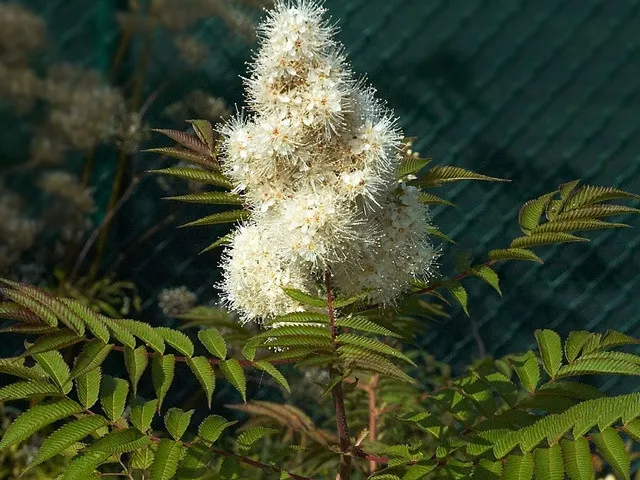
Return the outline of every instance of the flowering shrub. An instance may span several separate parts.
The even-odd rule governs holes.
[[[155,173],[216,187],[172,198],[180,202],[223,205],[225,209],[186,224],[191,227],[240,222],[237,228],[205,250],[224,246],[222,292],[223,303],[239,315],[240,323],[224,309],[194,305],[197,297],[185,288],[162,292],[163,312],[185,322],[180,330],[104,315],[71,296],[52,294],[30,285],[3,279],[0,317],[10,321],[4,332],[27,335],[24,354],[0,360],[0,373],[21,378],[0,389],[0,401],[37,400],[3,432],[0,451],[15,448],[53,423],[61,425],[43,440],[26,472],[62,454],[72,458],[59,477],[66,480],[115,475],[136,479],[337,478],[372,478],[377,480],[454,478],[493,479],[592,479],[598,464],[630,480],[633,441],[640,439],[640,393],[608,396],[583,380],[584,375],[640,375],[640,356],[620,349],[637,347],[639,340],[619,332],[571,332],[564,340],[553,330],[536,330],[537,351],[478,360],[461,376],[452,378],[450,370],[411,346],[425,319],[443,314],[448,296],[468,311],[464,279],[477,276],[500,293],[496,263],[513,260],[542,262],[532,249],[549,244],[584,241],[578,232],[623,226],[603,219],[640,210],[604,202],[640,197],[614,188],[584,186],[575,180],[524,204],[517,219],[523,234],[476,265],[466,258],[455,262],[459,273],[449,280],[435,276],[441,234],[430,222],[427,205],[448,203],[430,191],[446,182],[465,180],[499,181],[458,167],[435,166],[412,151],[390,112],[350,70],[321,5],[311,0],[279,1],[261,27],[261,43],[247,82],[249,109],[216,130],[206,120],[190,121],[196,136],[176,130],[160,130],[179,145],[153,150],[196,166],[175,165]],[[236,422],[203,410],[213,407],[218,379],[232,386],[244,402],[227,406],[248,416],[233,440],[228,432]],[[168,391],[191,376],[201,387],[203,399],[189,398],[190,405],[172,406]],[[306,406],[251,399],[265,378],[266,389],[279,388]],[[108,358],[122,355],[128,379],[116,377]]]

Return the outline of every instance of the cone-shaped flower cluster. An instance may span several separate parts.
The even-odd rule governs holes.
[[[402,135],[390,111],[374,97],[374,90],[355,80],[339,44],[333,38],[335,30],[323,17],[325,9],[313,0],[279,1],[260,27],[261,41],[247,84],[250,113],[239,116],[221,129],[223,139],[223,166],[252,210],[251,220],[238,229],[224,259],[223,299],[246,320],[259,320],[300,310],[300,306],[283,292],[283,288],[294,288],[316,294],[325,270],[330,270],[338,293],[349,295],[367,291],[374,302],[391,303],[408,288],[412,279],[429,277],[436,254],[427,237],[429,222],[427,210],[419,201],[419,191],[396,180]]]

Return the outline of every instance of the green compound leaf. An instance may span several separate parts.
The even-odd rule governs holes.
[[[75,379],[78,398],[83,406],[86,408],[91,408],[98,400],[102,376],[100,367],[99,367],[80,375]]]
[[[444,284],[444,286],[449,292],[456,301],[462,308],[466,315],[469,316],[468,305],[468,294],[466,290],[459,281],[452,281]]]
[[[508,457],[504,465],[503,474],[503,478],[506,480],[531,480],[533,477],[534,466],[532,454],[526,454],[524,455],[512,455]]]
[[[99,452],[89,452],[76,458],[66,465],[60,478],[60,480],[86,480],[96,470],[98,466],[106,461],[109,456],[109,453]]]
[[[595,220],[571,220],[550,222],[540,226],[535,229],[535,234],[550,233],[568,233],[582,231],[587,231],[616,228],[629,228],[630,226],[626,224],[609,222],[593,219]]]
[[[343,334],[337,337],[338,344],[347,345],[351,345],[367,349],[379,354],[395,357],[400,359],[415,366],[415,363],[408,357],[401,352],[386,344],[378,340],[372,338],[364,337],[352,334]]]
[[[428,205],[435,205],[456,206],[452,202],[437,196],[431,193],[426,192],[422,192],[419,196],[419,202]]]
[[[119,454],[133,451],[143,447],[151,440],[148,437],[135,428],[127,428],[129,429],[119,430],[112,432],[106,436],[99,439],[88,447],[87,452],[102,452],[112,454]]]
[[[0,443],[0,452],[23,441],[41,429],[50,424],[63,419],[82,412],[84,410],[82,406],[75,402],[65,398],[44,405],[40,404],[31,408],[17,418],[7,429]]]
[[[543,362],[545,370],[549,376],[553,378],[560,368],[562,360],[562,346],[560,336],[552,330],[544,329],[546,330],[536,330],[535,335]]]
[[[37,381],[43,381],[49,378],[44,374],[40,368],[28,367],[24,366],[24,358],[17,357],[15,358],[8,358],[0,359],[0,373],[14,376],[25,379]]]
[[[270,344],[275,339],[279,339],[283,337],[318,337],[330,341],[330,332],[327,324],[309,324],[299,325],[285,324],[282,326],[275,324],[272,328],[252,338],[252,343],[262,339],[265,346]],[[327,342],[320,342],[323,344]]]
[[[378,354],[368,349],[353,345],[342,345],[338,350],[339,355],[345,362],[348,367],[363,371],[377,373],[409,383],[415,383],[414,379],[405,373],[385,357]],[[324,357],[322,363],[324,364]]]
[[[217,240],[204,249],[199,252],[199,255],[213,250],[219,247],[230,244],[233,238],[233,234],[228,234],[221,237]]]
[[[503,295],[502,294],[499,284],[499,278],[497,274],[493,269],[488,266],[484,265],[470,267],[469,271],[471,274],[480,278],[486,283],[496,290],[499,295]]]
[[[540,380],[540,372],[538,362],[536,356],[531,350],[521,356],[509,356],[510,360],[513,365],[520,380],[529,392],[534,392]]]
[[[629,422],[624,426],[623,430],[631,437],[636,441],[640,441],[640,419],[636,419]]]
[[[158,410],[161,410],[162,403],[174,379],[175,367],[175,357],[172,355],[162,355],[157,353],[153,355],[151,363],[152,379],[154,387],[158,400]]]
[[[640,199],[640,195],[636,195],[616,188],[610,187],[588,186],[582,186],[570,197],[565,208],[565,211],[569,211],[586,206],[594,205],[594,204],[605,201],[619,199]]]
[[[532,231],[538,227],[542,215],[545,211],[550,200],[557,192],[552,192],[532,200],[527,201],[520,210],[518,219],[521,230],[526,235],[531,235]]]
[[[507,180],[488,176],[476,173],[459,167],[451,166],[440,166],[438,167],[434,167],[428,170],[425,175],[418,179],[415,183],[424,188],[430,188],[437,187],[445,183],[466,180],[495,181],[502,182],[509,181]]]
[[[52,351],[60,350],[64,348],[75,344],[81,342],[83,338],[68,330],[61,330],[56,332],[39,336],[33,345],[28,348],[25,354],[33,356],[37,354],[46,353]]]
[[[176,473],[179,461],[180,461],[184,453],[184,446],[179,442],[174,441],[165,438],[160,440],[150,472],[150,480],[171,480]]]
[[[297,289],[289,288],[283,288],[284,293],[289,297],[294,300],[304,305],[323,308],[327,308],[327,303],[326,299],[319,298]]]
[[[329,319],[326,314],[322,314],[306,312],[295,312],[284,315],[275,317],[274,319],[269,321],[265,323],[267,326],[276,325],[287,323],[312,323],[329,324]]]
[[[173,147],[162,147],[160,148],[153,148],[142,150],[145,152],[154,153],[176,159],[182,160],[189,163],[193,163],[202,165],[206,165],[208,163],[205,159],[202,154],[196,153],[186,149]]]
[[[70,374],[72,379],[82,374],[99,367],[108,355],[112,348],[112,345],[106,344],[99,339],[95,339],[85,344],[80,354],[77,358],[74,366]]]
[[[136,344],[135,337],[126,329],[117,322],[117,321],[104,316],[100,316],[101,321],[108,329],[113,338],[123,345],[131,348],[135,348]]]
[[[414,174],[418,172],[432,161],[432,159],[426,158],[420,158],[419,156],[411,155],[406,155],[401,161],[398,167],[397,176],[399,179],[407,175]]]
[[[107,419],[99,415],[92,415],[73,421],[64,425],[48,436],[46,438],[32,461],[29,465],[28,470],[53,457],[81,440],[96,430],[108,424]]]
[[[48,382],[32,381],[22,381],[7,385],[7,386],[0,388],[0,402],[12,401],[44,396],[62,396],[63,394],[59,388]]]
[[[85,325],[93,335],[104,343],[108,343],[110,339],[109,331],[98,314],[94,312],[87,306],[75,300],[68,298],[61,298],[60,301],[65,304],[65,306],[75,313],[85,324]]]
[[[170,197],[166,197],[163,199],[190,203],[204,204],[235,205],[241,205],[245,202],[239,195],[223,192],[202,192]]]
[[[640,340],[617,331],[613,330],[608,330],[605,334],[600,340],[598,348],[601,349],[607,349],[627,345],[635,345],[640,344]]]
[[[488,255],[489,259],[493,261],[519,260],[526,261],[531,261],[542,264],[544,261],[533,252],[529,250],[520,248],[509,248],[507,249],[495,249],[490,251]]]
[[[193,356],[194,350],[194,346],[190,339],[183,333],[166,327],[159,327],[154,330],[159,333],[165,342],[175,349],[177,351],[187,357]]]
[[[543,449],[536,449],[533,456],[534,460],[534,464],[535,480],[563,480],[564,476],[564,470],[562,452],[561,448],[559,444],[555,444],[549,448]]]
[[[55,327],[58,326],[58,318],[51,310],[32,298],[32,297],[21,291],[8,288],[0,288],[0,293],[17,304],[29,310],[34,313],[45,323],[51,327]]]
[[[237,359],[230,359],[221,361],[219,367],[224,376],[236,389],[241,395],[244,402],[246,402],[246,378],[243,370]]]
[[[207,404],[209,409],[211,408],[212,398],[215,388],[215,375],[212,367],[208,360],[204,357],[187,357],[187,363],[192,372],[199,382],[206,394],[207,398]]]
[[[208,471],[208,466],[214,456],[214,452],[201,444],[192,444],[187,450],[178,468],[177,477],[179,479],[189,480],[202,479]]]
[[[626,449],[623,441],[614,428],[606,428],[599,434],[593,435],[593,440],[598,451],[612,468],[618,477],[626,480],[630,480],[630,457],[629,453]]]
[[[272,428],[262,427],[260,426],[247,429],[240,434],[237,439],[237,443],[239,451],[244,454],[248,453],[254,443],[264,437],[278,432],[278,430]]]
[[[208,351],[213,355],[222,360],[226,359],[227,353],[227,348],[225,340],[219,332],[213,328],[198,331],[198,338]]]
[[[80,336],[84,335],[85,330],[85,326],[81,319],[79,318],[62,303],[56,298],[36,287],[30,285],[20,284],[13,285],[18,289],[20,293],[27,295],[40,304],[68,328],[73,331],[76,335]]]
[[[529,236],[519,237],[513,240],[510,245],[511,248],[516,248],[523,249],[546,245],[576,242],[588,242],[588,239],[565,233],[536,233]]]
[[[602,204],[600,205],[583,207],[561,213],[555,218],[559,221],[564,221],[586,219],[593,219],[619,215],[636,214],[640,213],[640,209],[617,205]]]
[[[142,375],[148,364],[148,359],[147,352],[144,346],[140,346],[139,348],[133,349],[129,347],[124,347],[124,357],[126,369],[130,378],[134,397],[137,395],[137,386]]]
[[[154,399],[146,402],[136,402],[131,408],[130,419],[135,427],[142,432],[146,432],[150,429],[153,418],[158,407],[158,401]]]
[[[238,422],[234,421],[228,421],[223,417],[216,415],[209,415],[203,420],[198,429],[198,436],[208,445],[214,444],[224,430]]]
[[[147,470],[152,465],[154,458],[154,452],[148,447],[144,447],[133,452],[131,459],[130,468],[138,470]]]
[[[177,441],[181,439],[189,425],[192,416],[195,410],[190,410],[186,412],[178,408],[170,408],[165,415],[164,422],[168,432]]]
[[[490,460],[486,459],[481,459],[478,464],[474,470],[471,478],[474,480],[499,480],[504,477],[502,477],[502,462],[494,462]]]
[[[249,211],[242,209],[216,213],[180,226],[182,227],[205,226],[230,223],[240,222],[249,218],[251,214]]]
[[[588,441],[584,437],[580,437],[575,440],[564,440],[560,442],[565,467],[568,477],[572,480],[594,480],[595,476],[591,462],[591,455]]]
[[[53,381],[58,386],[60,390],[66,393],[69,391],[69,387],[70,371],[60,352],[56,351],[48,351],[48,352],[37,354],[33,356],[37,363]]]
[[[362,316],[347,316],[349,317],[339,318],[336,322],[336,326],[373,334],[398,338],[401,336],[398,334]]]
[[[123,413],[129,389],[129,385],[127,381],[122,379],[110,376],[104,376],[102,380],[100,391],[100,401],[102,409],[110,420],[115,421],[119,419]]]
[[[561,367],[557,373],[556,378],[562,378],[583,375],[590,375],[594,374],[599,375],[609,374],[614,375],[629,375],[636,376],[640,375],[640,358],[634,355],[626,354],[619,355],[622,352],[600,352],[600,353],[582,357],[572,363],[572,364]]]
[[[172,167],[158,170],[151,170],[150,173],[158,174],[183,179],[189,181],[195,181],[201,183],[222,187],[228,189],[233,189],[233,183],[228,178],[221,174],[197,168],[183,167]]]
[[[269,374],[273,378],[290,394],[291,390],[288,382],[282,373],[274,366],[271,363],[263,361],[257,361],[252,364],[259,369]]]
[[[588,339],[592,337],[592,333],[585,331],[572,331],[565,342],[565,346],[564,348],[567,361],[572,362],[577,358],[585,343]]]
[[[154,329],[149,325],[140,321],[124,319],[120,319],[116,321],[124,328],[138,338],[148,346],[155,351],[162,354],[164,351],[165,346],[161,334]]]
[[[333,307],[337,309],[345,307],[366,299],[369,295],[370,291],[366,291],[359,294],[346,298],[338,297],[333,299],[332,303]]]

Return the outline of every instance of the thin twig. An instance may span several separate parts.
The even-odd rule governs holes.
[[[451,281],[458,281],[473,275],[473,272],[468,270],[461,273],[448,280],[442,281],[428,287],[412,292],[414,294],[419,294],[428,293],[436,290],[444,285],[444,283]],[[496,260],[490,260],[486,262],[481,266],[488,267],[496,263]]]
[[[140,180],[140,177],[134,177],[126,192],[122,196],[114,207],[109,210],[99,225],[94,230],[86,242],[77,259],[71,272],[70,279],[72,282],[77,276],[80,268],[92,247],[99,237],[102,231],[108,226],[115,215],[122,207],[131,196]]]

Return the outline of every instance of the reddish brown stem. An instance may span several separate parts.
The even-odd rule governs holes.
[[[379,412],[376,406],[376,395],[379,378],[379,374],[375,374],[370,381],[369,388],[367,389],[368,397],[369,419],[369,440],[373,442],[376,440],[377,434],[377,423]],[[370,458],[369,463],[369,471],[371,474],[375,472],[377,467],[376,461]]]
[[[332,395],[336,417],[336,421],[341,451],[340,466],[335,480],[349,480],[351,471],[351,457],[350,453],[351,447],[345,406],[344,401],[344,392],[342,380],[332,388]],[[325,271],[325,283],[327,298],[327,302],[331,339],[334,350],[336,349],[337,328],[333,304],[333,300],[331,284],[331,275],[329,271]],[[333,377],[337,372],[331,372]]]

